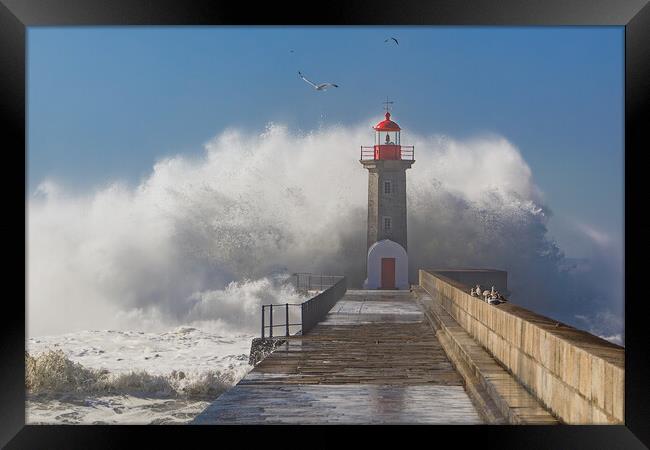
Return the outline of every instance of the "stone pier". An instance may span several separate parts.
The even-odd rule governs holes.
[[[235,386],[217,399],[193,421],[197,424],[454,424],[622,424],[624,411],[624,348],[507,302],[495,306],[469,294],[470,286],[478,283],[507,292],[507,274],[502,271],[479,270],[453,271],[420,270],[419,283],[410,290],[350,290],[331,308],[326,316],[305,334],[284,338],[254,358],[261,361]]]
[[[464,382],[447,357],[428,320],[409,291],[376,291],[348,290],[345,296],[335,304],[325,319],[304,336],[290,337],[284,345],[280,345],[235,386],[220,397],[194,420],[195,424],[274,424],[283,423],[306,424],[476,424],[485,423],[464,388]]]

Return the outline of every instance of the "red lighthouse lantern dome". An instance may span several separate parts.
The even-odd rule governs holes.
[[[401,129],[398,124],[390,119],[391,115],[390,112],[386,112],[385,116],[385,120],[378,123],[373,128],[377,131],[400,131]]]
[[[414,150],[413,146],[401,146],[401,128],[396,122],[392,121],[390,112],[385,112],[385,119],[376,124],[373,128],[375,132],[375,139],[374,146],[370,147],[361,146],[361,160],[371,160],[375,161],[382,160],[401,160],[414,161]]]

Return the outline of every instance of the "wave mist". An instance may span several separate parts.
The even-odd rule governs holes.
[[[281,281],[296,271],[348,275],[351,287],[360,287],[365,275],[367,174],[358,161],[358,145],[370,140],[369,122],[352,127],[329,126],[307,133],[297,133],[272,123],[259,135],[230,128],[207,143],[201,156],[168,158],[157,162],[148,176],[135,186],[117,182],[86,193],[68,192],[52,181],[45,181],[28,200],[28,334],[32,336],[95,328],[158,327],[189,323],[217,323],[226,328],[256,330],[260,303],[295,301],[300,296]],[[410,280],[416,282],[418,267],[488,267],[507,270],[511,301],[570,324],[609,336],[622,337],[622,260],[612,260],[605,251],[578,265],[567,258],[548,234],[547,225],[551,212],[518,149],[502,136],[488,135],[461,141],[445,136],[408,136],[416,148],[416,162],[407,173]]]

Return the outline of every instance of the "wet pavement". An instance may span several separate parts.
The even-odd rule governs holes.
[[[466,392],[461,377],[452,366],[427,320],[409,291],[376,291],[348,290],[345,296],[336,303],[325,319],[306,335],[291,338],[260,363],[234,387],[222,395],[193,421],[197,424],[271,424],[275,423],[322,424],[472,424],[483,423]]]

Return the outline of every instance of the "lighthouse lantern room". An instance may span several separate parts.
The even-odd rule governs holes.
[[[368,185],[367,278],[363,286],[368,289],[409,289],[407,243],[406,202],[406,171],[414,162],[414,146],[401,146],[401,127],[391,119],[391,114],[387,110],[384,120],[375,125],[375,142],[373,147],[362,146],[360,162],[368,171]]]
[[[375,133],[375,141],[374,150],[376,159],[401,159],[400,146],[400,138],[401,130],[398,124],[390,120],[390,112],[386,112],[384,120],[380,122],[374,127]]]

